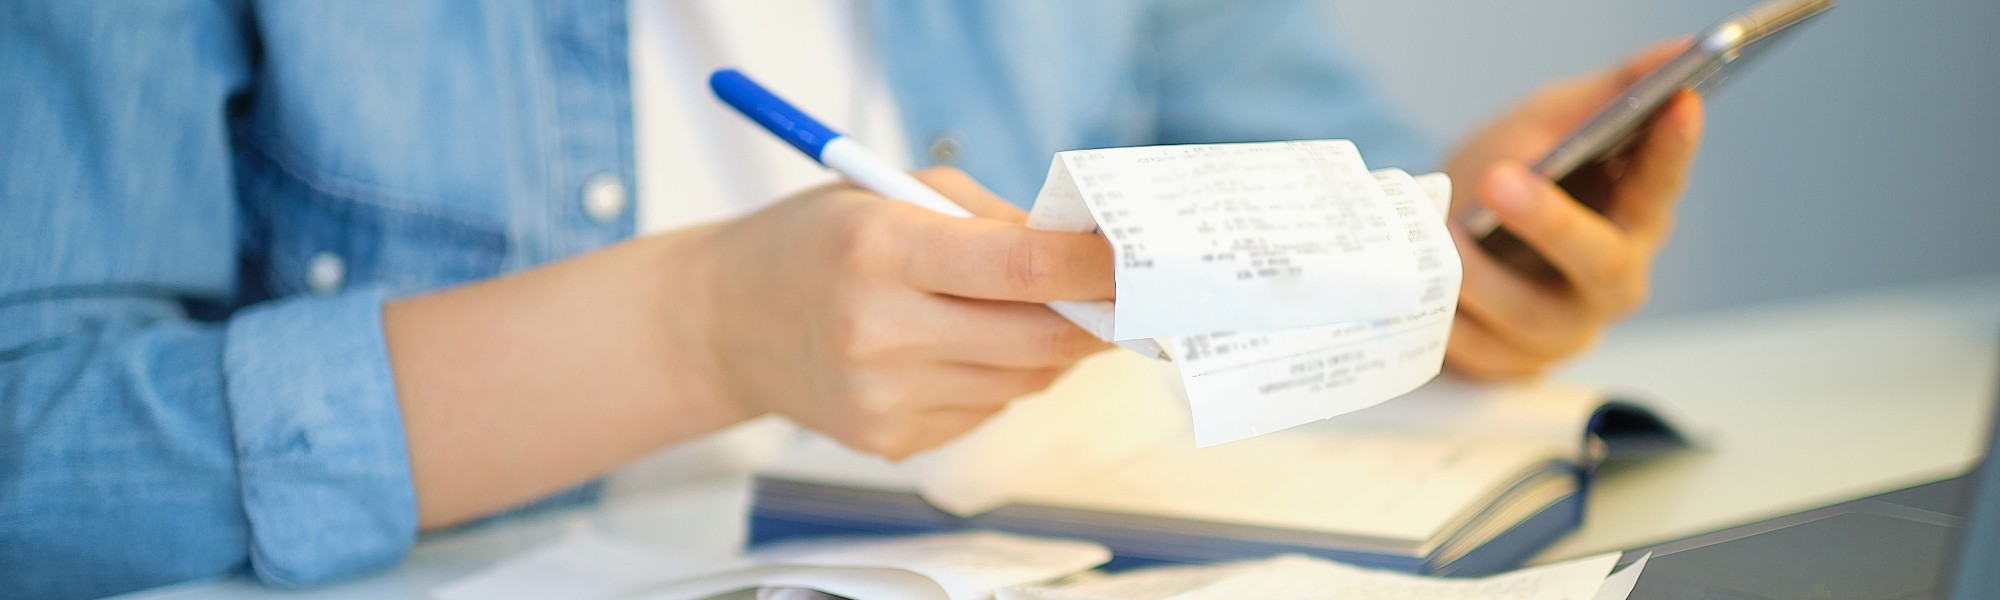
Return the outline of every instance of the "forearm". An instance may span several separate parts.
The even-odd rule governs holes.
[[[699,436],[754,416],[753,410],[730,403],[698,374],[709,357],[692,316],[700,313],[700,259],[697,249],[709,233],[705,228],[637,240],[519,274],[392,303],[384,309],[383,321],[402,411],[422,529],[451,525],[574,485],[665,445]]]

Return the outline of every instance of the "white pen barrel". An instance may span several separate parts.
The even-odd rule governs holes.
[[[891,198],[916,204],[940,213],[964,217],[973,215],[898,167],[883,160],[844,135],[830,141],[822,149],[820,158],[823,163],[861,186]]]

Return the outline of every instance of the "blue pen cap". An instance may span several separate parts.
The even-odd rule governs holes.
[[[821,152],[825,144],[840,135],[804,113],[735,69],[719,69],[710,76],[709,83],[714,94],[720,99],[817,161],[821,159]]]

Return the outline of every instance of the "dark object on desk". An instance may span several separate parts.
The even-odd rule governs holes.
[[[2000,600],[2000,460],[2000,410],[1996,410],[1985,458],[1966,476],[1724,530],[1627,553],[1629,559],[1647,551],[1654,553],[1630,598],[1636,600],[1761,600],[1917,599]]]

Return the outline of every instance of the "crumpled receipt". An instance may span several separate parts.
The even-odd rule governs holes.
[[[1155,338],[1176,364],[1188,398],[1197,446],[1207,446],[1259,435],[1365,408],[1415,389],[1439,373],[1461,279],[1460,260],[1444,222],[1451,184],[1442,173],[1414,177],[1394,168],[1370,173],[1353,143],[1343,140],[1119,148],[1059,152],[1027,222],[1031,228],[1104,234],[1114,248],[1116,302],[1052,302],[1050,308],[1102,338],[1115,341]]]

